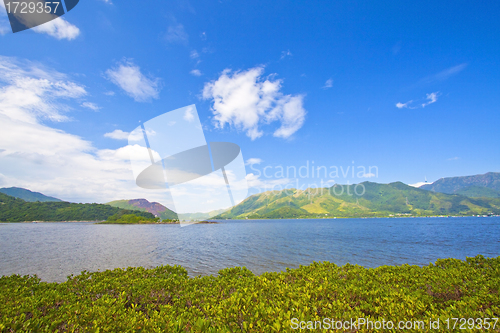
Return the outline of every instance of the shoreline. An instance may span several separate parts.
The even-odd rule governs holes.
[[[435,216],[388,216],[366,217],[323,217],[293,218],[269,218],[227,219],[219,219],[199,221],[183,221],[187,223],[198,224],[216,224],[222,221],[241,221],[264,220],[324,220],[347,219],[385,219],[392,218],[390,219],[405,218],[450,218],[483,217],[500,217],[500,215],[439,215]],[[180,224],[180,222],[173,222],[135,223],[102,223],[106,220],[95,220],[93,221],[84,220],[80,221],[17,221],[13,222],[7,221],[0,221],[0,224],[5,223],[83,223],[106,224],[117,224],[124,225],[131,224],[129,225],[149,224],[153,225],[160,224]]]

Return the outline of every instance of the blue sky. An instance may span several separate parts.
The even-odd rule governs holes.
[[[384,183],[399,181],[411,184],[427,179],[432,182],[442,177],[468,175],[499,171],[500,42],[500,2],[425,1],[406,3],[357,1],[351,2],[303,1],[197,1],[145,2],[82,0],[69,14],[32,30],[11,34],[3,7],[0,15],[0,186],[21,186],[68,200],[86,202],[142,197],[162,201],[162,193],[138,190],[128,167],[126,135],[144,121],[171,110],[195,103],[208,141],[228,141],[240,144],[253,193],[262,187],[296,182],[292,177],[274,177],[279,168],[309,165],[343,168],[376,166],[378,172],[345,177],[320,179],[334,183],[356,183],[367,180]],[[298,185],[319,184],[320,178],[302,177]],[[266,166],[271,178],[261,174]]]

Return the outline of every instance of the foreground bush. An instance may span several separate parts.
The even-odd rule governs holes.
[[[500,318],[500,258],[486,258],[479,256],[466,260],[444,259],[428,266],[386,266],[370,269],[348,264],[340,267],[328,262],[316,263],[279,273],[267,273],[257,276],[245,268],[229,268],[220,271],[217,277],[210,276],[189,278],[185,269],[178,266],[161,266],[154,269],[132,268],[93,273],[83,272],[77,276],[70,276],[65,283],[44,283],[36,277],[15,275],[0,278],[0,332],[32,331],[37,332],[266,332],[293,331],[291,323],[302,321],[303,329],[307,323],[327,319],[347,321],[358,318],[398,322],[420,320],[425,321],[441,319],[440,330],[421,329],[404,331],[428,331],[465,332],[478,331],[477,327],[459,329],[459,322],[454,329],[446,329],[443,323],[450,318]],[[493,328],[493,319],[489,331],[500,331],[500,322]],[[362,326],[358,331],[378,331]]]

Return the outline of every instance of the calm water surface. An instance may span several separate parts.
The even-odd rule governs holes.
[[[341,265],[349,263],[372,267],[383,265],[399,265],[404,263],[425,265],[438,259],[451,257],[461,259],[479,254],[489,257],[500,256],[500,217],[469,217],[461,218],[344,219],[320,220],[263,220],[223,221],[218,224],[199,224],[183,227],[176,225],[96,225],[92,223],[0,223],[0,275],[22,274],[36,274],[45,281],[64,281],[69,274],[77,274],[83,270],[93,271],[133,266],[154,267],[160,265],[183,265],[191,275],[214,274],[226,267],[245,266],[257,274],[267,271],[277,271],[309,264],[314,261],[329,261]]]

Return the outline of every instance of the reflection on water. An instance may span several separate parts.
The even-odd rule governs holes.
[[[341,265],[348,262],[369,267],[384,265],[414,264],[425,265],[439,258],[453,257],[461,259],[479,254],[490,257],[500,256],[500,217],[481,218],[464,218],[351,219],[319,220],[269,220],[223,221],[218,224],[199,224],[182,228],[177,225],[96,225],[92,223],[24,223],[0,224],[0,275],[21,274],[36,274],[45,281],[64,281],[69,274],[77,274],[83,270],[93,271],[133,266],[181,265],[188,269],[190,275],[213,274],[226,267],[245,266],[257,274],[267,271],[277,271],[309,264],[314,261],[329,261]]]

